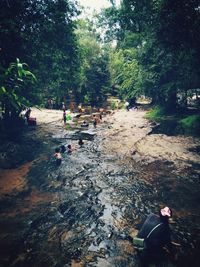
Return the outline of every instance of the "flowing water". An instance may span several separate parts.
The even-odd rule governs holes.
[[[119,267],[139,266],[137,255],[132,244],[131,238],[137,231],[141,225],[142,220],[151,212],[157,212],[159,204],[167,203],[175,209],[175,218],[171,225],[173,234],[173,238],[176,242],[181,243],[181,247],[177,247],[177,261],[175,266],[199,266],[200,220],[198,205],[200,182],[191,169],[186,173],[180,173],[178,178],[173,172],[174,166],[172,162],[164,161],[144,162],[139,164],[121,157],[118,155],[105,153],[101,146],[102,140],[101,134],[96,136],[95,131],[100,133],[100,129],[93,130],[89,134],[58,129],[54,134],[52,139],[45,140],[46,145],[43,153],[38,156],[36,160],[25,165],[20,169],[25,180],[19,180],[21,190],[11,194],[6,190],[0,200],[0,266],[27,267],[76,267],[91,266],[108,267],[112,266]],[[70,154],[64,153],[61,166],[56,167],[54,160],[51,156],[56,146],[70,143],[77,148]],[[77,145],[77,139],[84,136],[84,144],[82,148]],[[13,178],[18,172],[9,173]],[[193,174],[194,180],[190,179]]]

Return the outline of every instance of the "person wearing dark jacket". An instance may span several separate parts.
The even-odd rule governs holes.
[[[156,264],[156,266],[160,266],[161,262],[163,259],[165,253],[164,252],[163,248],[166,247],[171,253],[172,251],[171,235],[170,230],[169,223],[169,219],[172,215],[172,211],[169,207],[165,207],[159,211],[159,215],[154,214],[150,214],[145,221],[142,227],[137,236],[139,238],[144,238],[146,246],[145,250],[141,253],[140,252],[140,257],[142,265],[142,267],[147,267],[152,262]]]

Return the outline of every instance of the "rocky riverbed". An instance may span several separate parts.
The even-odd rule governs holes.
[[[29,127],[25,133],[26,138],[33,141],[31,145],[27,147],[32,156],[15,168],[1,171],[0,178],[0,256],[0,266],[34,266],[40,267],[48,266],[65,267],[100,266],[138,266],[139,262],[130,237],[135,235],[139,228],[143,219],[151,212],[157,212],[161,206],[169,205],[173,210],[173,219],[171,223],[172,235],[174,241],[180,244],[176,249],[177,259],[174,265],[183,267],[192,266],[199,266],[200,258],[199,254],[200,232],[200,210],[198,206],[200,187],[200,157],[199,152],[200,142],[198,138],[179,136],[170,136],[152,133],[152,125],[144,117],[145,111],[141,110],[128,112],[120,110],[111,115],[105,115],[102,122],[94,129],[91,122],[88,130],[83,132],[74,127],[64,127],[62,120],[62,111],[44,110],[33,109],[32,116],[37,118],[38,125],[34,127]],[[61,166],[57,168],[52,156],[56,147],[70,143],[75,149],[71,155],[64,153]],[[82,136],[84,140],[84,147],[79,147],[77,141]]]

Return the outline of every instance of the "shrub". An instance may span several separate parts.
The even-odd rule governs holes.
[[[113,101],[111,104],[111,109],[113,110],[117,108],[117,106],[116,102]]]
[[[188,116],[180,120],[179,123],[180,125],[186,133],[198,133],[200,130],[200,115],[191,115],[189,116]]]
[[[161,121],[163,118],[165,114],[165,112],[164,108],[160,107],[156,107],[147,112],[146,116],[145,117],[150,120],[157,121]]]

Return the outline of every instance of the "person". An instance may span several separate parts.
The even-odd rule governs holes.
[[[25,113],[25,117],[28,123],[30,117],[31,111],[31,109],[29,107]]]
[[[35,126],[36,124],[36,118],[30,117],[31,112],[31,108],[28,108],[25,114],[25,117],[27,121],[27,124],[30,126]]]
[[[66,151],[66,148],[63,144],[60,148],[60,152],[63,153]]]
[[[66,120],[67,120],[66,116],[66,112],[67,111],[63,110],[63,119],[65,126],[66,124]]]
[[[93,117],[93,124],[94,128],[96,128],[98,119],[97,118],[94,114]]]
[[[81,113],[82,113],[82,106],[81,102],[78,106],[78,112]]]
[[[53,99],[50,99],[50,109],[53,109]]]
[[[71,154],[73,150],[73,149],[70,143],[67,147],[68,149],[67,153]]]
[[[143,238],[145,241],[145,249],[141,252],[139,252],[139,255],[141,262],[142,267],[147,267],[152,263],[156,264],[156,266],[160,266],[161,262],[164,260],[165,256],[165,252],[164,247],[171,253],[173,254],[172,247],[171,236],[169,224],[169,220],[172,216],[172,210],[168,207],[164,207],[159,211],[159,215],[154,214],[150,214],[145,221],[142,227],[137,236],[139,238]]]
[[[102,113],[101,111],[99,117],[100,121],[102,121],[103,117],[102,118]]]
[[[83,121],[82,125],[81,123],[81,127],[88,127],[89,125],[86,121]]]
[[[64,113],[66,108],[66,107],[64,102],[62,102],[62,109]]]
[[[133,106],[132,108],[133,112],[134,110],[138,110],[138,107],[137,106]]]
[[[82,139],[79,139],[78,144],[81,148],[84,144],[84,143]]]
[[[127,100],[125,103],[126,110],[129,111],[129,102]]]
[[[60,151],[60,150],[61,149],[57,148],[56,147],[54,155],[56,159],[56,165],[59,166],[60,166],[60,165],[62,161],[62,157]]]

